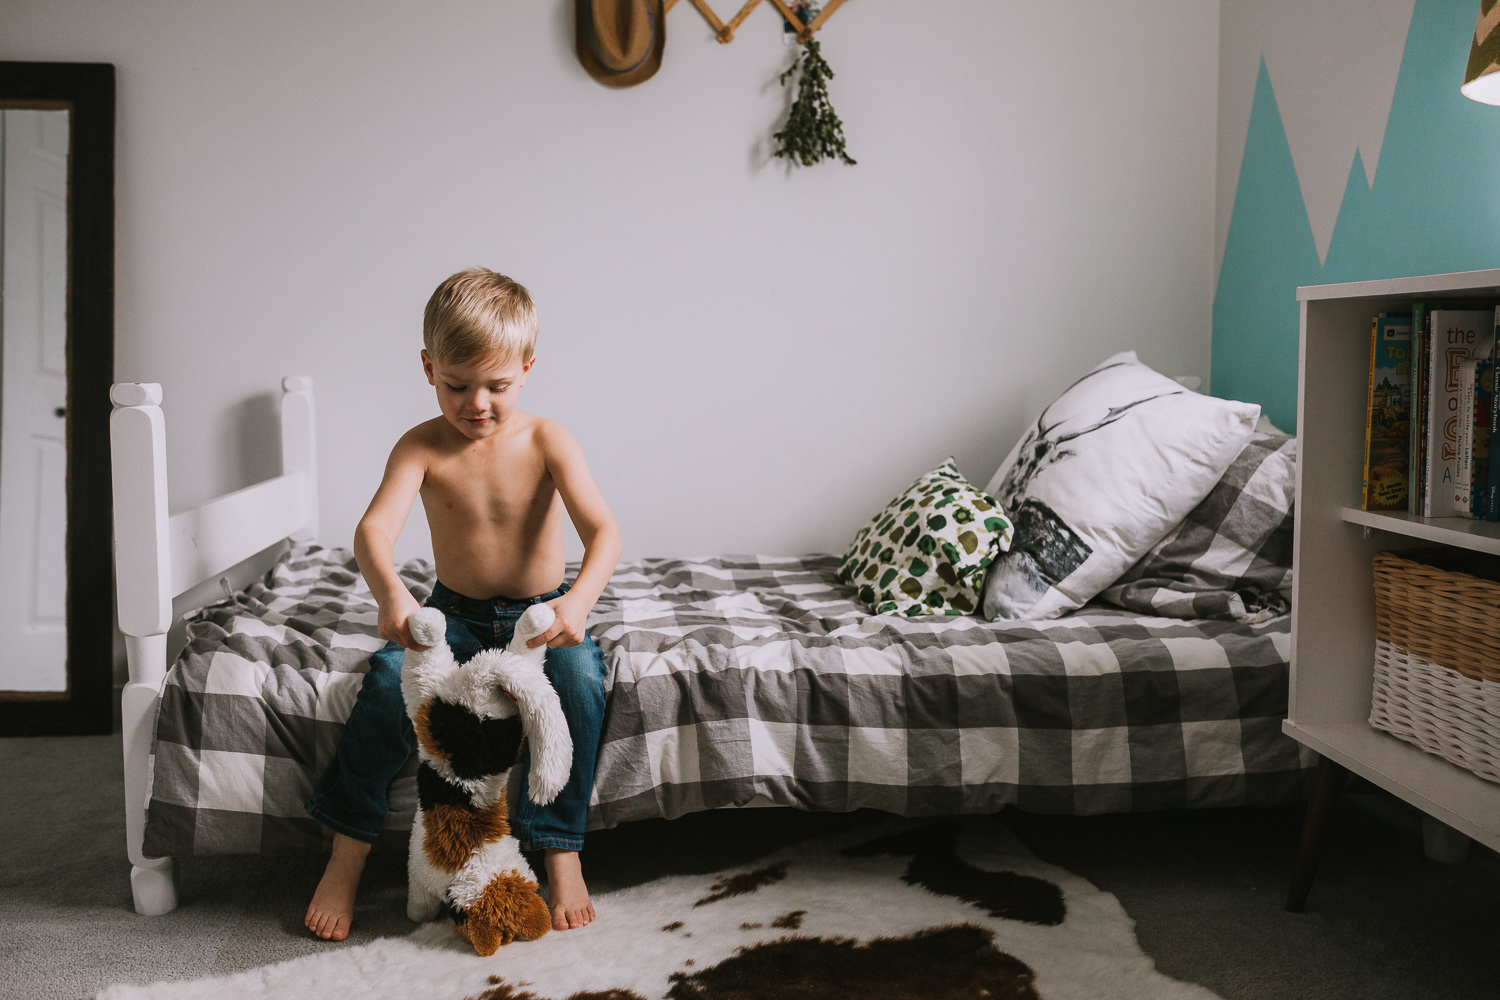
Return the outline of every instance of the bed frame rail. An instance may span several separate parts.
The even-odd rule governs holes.
[[[318,517],[314,412],[311,377],[283,378],[280,414],[283,474],[169,517],[165,433],[161,386],[153,383],[116,383],[112,388],[111,438],[118,619],[125,640],[129,672],[122,699],[127,838],[134,906],[139,914],[158,915],[176,908],[175,863],[171,858],[147,858],[142,853],[154,719],[167,669],[167,634],[172,623],[174,598],[283,540],[312,541],[317,537]]]

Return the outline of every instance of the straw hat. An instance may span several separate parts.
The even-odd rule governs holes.
[[[591,75],[604,84],[616,87],[631,86],[650,78],[660,68],[665,38],[665,19],[661,0],[575,0],[576,16],[576,51],[581,64]]]

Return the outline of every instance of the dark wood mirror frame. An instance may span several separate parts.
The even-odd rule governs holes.
[[[114,188],[115,70],[111,64],[0,62],[0,106],[70,110],[68,177],[67,364],[68,394],[66,405],[67,483],[66,538],[67,693],[62,695],[0,700],[0,736],[111,732],[114,724],[112,517],[109,427],[114,361]]]

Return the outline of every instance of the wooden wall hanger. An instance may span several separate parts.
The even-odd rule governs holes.
[[[709,5],[708,0],[691,0],[692,4],[696,7],[715,30],[717,39],[721,44],[732,41],[736,30],[756,7],[760,5],[763,0],[748,0],[728,23],[723,22]],[[810,24],[803,25],[786,0],[766,0],[779,10],[783,17],[795,30],[799,41],[808,42],[845,0],[829,0]],[[679,0],[664,0],[664,11],[670,11]]]

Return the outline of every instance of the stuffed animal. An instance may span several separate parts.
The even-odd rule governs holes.
[[[522,616],[507,648],[486,650],[458,665],[446,641],[446,618],[438,609],[422,608],[408,620],[412,638],[428,649],[405,651],[401,690],[418,739],[418,806],[410,843],[408,915],[417,922],[434,919],[445,904],[452,910],[455,931],[485,957],[516,938],[537,939],[553,925],[533,873],[509,829],[506,796],[509,775],[524,737],[531,746],[530,797],[540,805],[551,801],[568,781],[573,745],[557,695],[542,671],[546,647],[528,649],[526,641],[546,631],[555,616],[549,606],[537,603]]]

